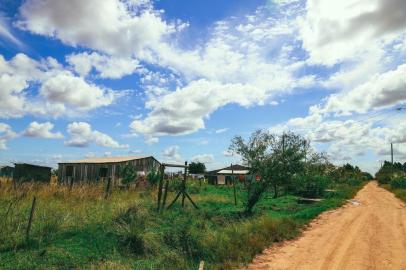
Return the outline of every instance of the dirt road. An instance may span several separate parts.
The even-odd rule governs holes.
[[[317,218],[304,233],[302,237],[279,246],[275,246],[266,250],[255,258],[253,262],[247,269],[307,269],[311,270],[322,269],[346,269],[350,270],[367,269],[406,269],[406,206],[391,193],[377,186],[376,182],[371,182],[358,192],[355,198],[359,203],[349,203],[338,209],[324,213]]]

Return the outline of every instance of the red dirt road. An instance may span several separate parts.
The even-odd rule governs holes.
[[[406,206],[391,193],[384,189],[377,186],[376,182],[370,182],[354,197],[360,204],[349,203],[338,209],[324,213],[313,222],[300,238],[266,250],[255,258],[253,262],[245,269],[307,269],[311,270],[322,269],[346,269],[350,270],[367,269],[401,269],[406,270]]]

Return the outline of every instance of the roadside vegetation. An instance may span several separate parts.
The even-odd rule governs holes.
[[[234,202],[234,191],[232,186],[215,186],[188,178],[187,190],[200,209],[195,209],[189,204],[183,209],[178,202],[173,208],[157,213],[157,187],[160,175],[152,174],[147,177],[149,186],[138,190],[131,186],[125,189],[114,189],[109,197],[105,199],[105,185],[74,185],[72,190],[65,186],[36,184],[25,184],[14,189],[10,182],[2,181],[0,188],[0,269],[197,269],[200,261],[204,259],[206,269],[233,269],[249,262],[253,256],[272,244],[297,237],[309,221],[325,210],[336,208],[352,197],[371,177],[350,164],[340,167],[333,166],[324,154],[314,152],[300,136],[290,133],[281,137],[258,130],[245,142],[240,136],[234,139],[230,148],[241,155],[243,159],[252,169],[252,178],[245,183],[236,181],[237,206]],[[34,195],[37,199],[31,230],[27,239],[26,232],[28,219]],[[174,179],[170,181],[168,201],[172,200],[180,186],[180,179]],[[318,199],[307,204],[298,203],[301,197]],[[132,170],[127,169],[126,176],[133,174]],[[132,182],[129,176],[125,183]]]
[[[403,165],[399,162],[394,162],[392,166],[392,162],[385,161],[380,169],[376,174],[376,178],[380,185],[392,192],[399,198],[406,202],[406,161]]]

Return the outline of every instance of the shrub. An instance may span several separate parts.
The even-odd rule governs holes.
[[[155,249],[150,247],[155,242],[153,237],[145,232],[146,226],[146,221],[148,214],[145,209],[141,209],[136,207],[130,207],[127,211],[120,214],[116,219],[115,226],[115,230],[118,236],[120,244],[125,247],[132,253],[139,255],[152,252]]]
[[[318,198],[323,196],[325,192],[325,189],[329,186],[331,182],[330,178],[326,176],[314,175],[300,175],[294,178],[294,194],[300,196],[314,198]]]
[[[125,184],[129,184],[136,180],[137,174],[137,173],[133,165],[128,164],[124,166],[121,166],[120,169],[120,175],[122,179],[122,183]]]
[[[401,188],[406,188],[406,177],[400,177],[393,179],[390,183],[392,188],[396,189]]]
[[[347,181],[347,183],[351,186],[358,186],[362,184],[362,179],[357,177],[353,177],[355,178],[349,178]]]
[[[377,180],[379,184],[386,184],[390,183],[391,179],[391,175],[390,173],[382,172],[383,173],[378,173],[376,176]]]
[[[153,170],[149,172],[146,178],[147,178],[148,183],[152,186],[156,186],[158,183],[161,177],[161,174],[157,173],[157,172]]]

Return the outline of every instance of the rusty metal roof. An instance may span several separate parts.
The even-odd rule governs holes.
[[[98,157],[80,160],[70,161],[64,162],[60,162],[60,164],[73,163],[71,164],[80,163],[113,163],[124,162],[134,160],[148,158],[152,156],[122,156],[120,157]]]

